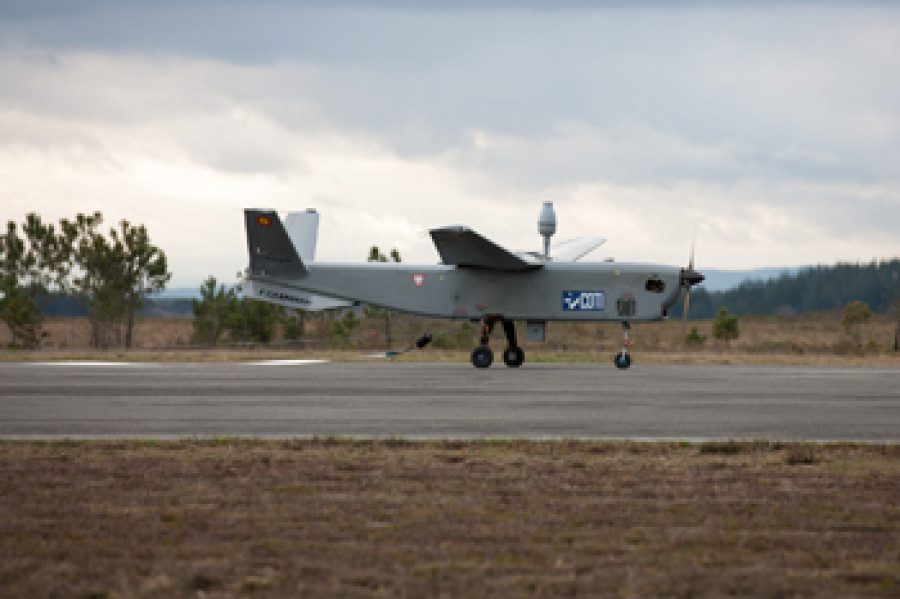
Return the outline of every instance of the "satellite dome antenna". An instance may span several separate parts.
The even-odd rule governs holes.
[[[544,250],[543,255],[545,260],[550,260],[550,240],[552,236],[556,231],[557,224],[556,217],[553,207],[553,203],[549,201],[543,203],[538,222],[538,228],[539,234],[543,236],[544,240]]]

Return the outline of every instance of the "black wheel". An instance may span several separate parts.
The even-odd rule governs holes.
[[[472,364],[477,368],[489,368],[493,361],[493,352],[488,346],[479,346],[472,351],[471,358]]]
[[[619,353],[615,357],[614,362],[617,368],[622,369],[626,369],[630,367],[631,363],[631,358],[630,354]]]
[[[509,367],[518,367],[523,364],[525,357],[524,351],[519,347],[510,347],[503,351],[503,362]]]

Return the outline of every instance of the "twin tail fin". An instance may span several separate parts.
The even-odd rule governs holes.
[[[250,261],[250,277],[258,276],[279,278],[305,276],[308,271],[295,246],[275,210],[245,209],[245,221]]]

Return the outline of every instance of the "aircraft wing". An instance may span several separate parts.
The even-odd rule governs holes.
[[[554,261],[576,261],[606,242],[606,238],[601,236],[588,236],[586,237],[580,237],[564,241],[551,247],[550,255],[553,257]]]
[[[459,226],[453,226],[429,230],[430,234],[443,263],[447,265],[465,266],[507,271],[518,271],[535,269],[543,267],[542,263],[533,258],[512,253],[468,228]]]

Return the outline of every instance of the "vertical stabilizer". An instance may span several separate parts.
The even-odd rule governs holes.
[[[307,271],[276,212],[271,210],[246,209],[245,220],[250,261],[250,276],[287,277],[294,277],[306,275]]]
[[[302,212],[289,212],[284,223],[285,228],[302,262],[308,264],[314,262],[316,249],[319,220],[319,213],[314,209],[308,209]]]

